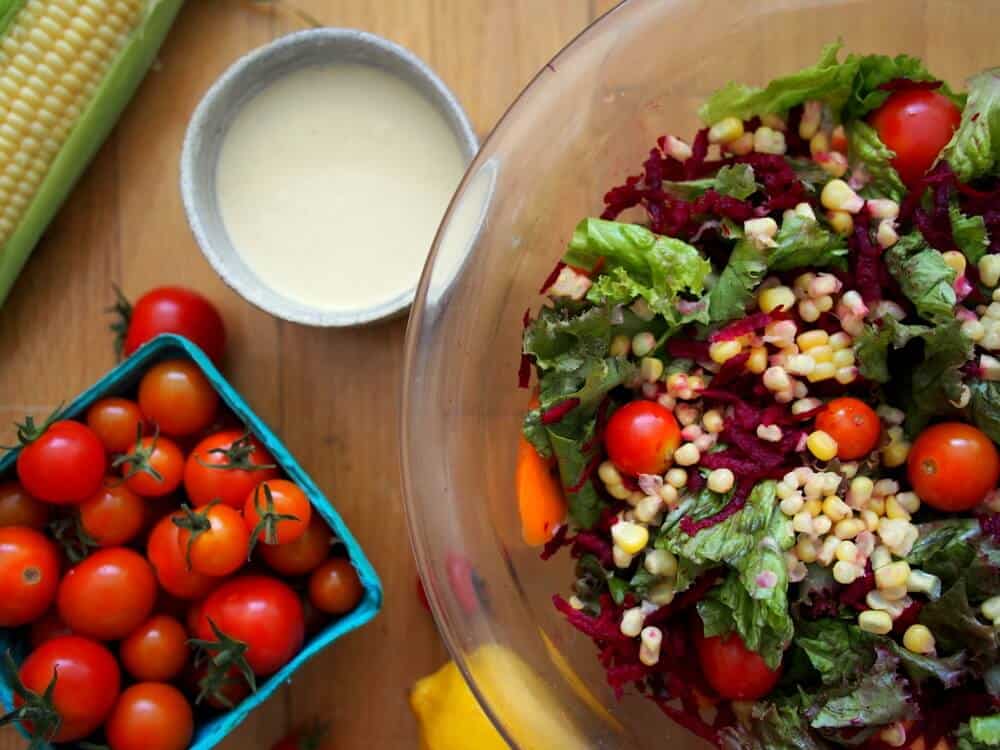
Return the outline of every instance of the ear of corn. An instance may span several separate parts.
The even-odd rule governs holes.
[[[115,124],[152,62],[184,0],[0,0],[0,305],[35,244]]]

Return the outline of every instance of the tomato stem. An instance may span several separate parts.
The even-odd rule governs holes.
[[[225,457],[226,463],[208,464],[196,455],[196,461],[202,466],[209,469],[254,471],[277,468],[277,464],[256,464],[250,461],[250,457],[255,449],[249,428],[245,427],[243,435],[231,443],[228,448],[216,448],[206,451],[207,454],[218,454]]]
[[[105,308],[105,312],[116,316],[115,320],[109,325],[109,329],[114,333],[114,350],[118,360],[123,359],[124,343],[131,320],[133,308],[130,302],[117,284],[111,283],[115,294],[115,300],[113,304]]]
[[[22,699],[23,705],[0,717],[0,727],[17,721],[29,733],[30,739],[29,750],[40,750],[45,747],[59,731],[61,724],[61,718],[54,706],[53,697],[58,675],[58,666],[53,666],[53,676],[44,693],[40,695],[26,688],[20,679],[17,666],[9,650],[4,654],[3,667],[4,675],[14,694]]]
[[[245,680],[252,692],[256,692],[257,688],[254,674],[245,657],[248,645],[242,641],[232,638],[222,631],[210,617],[206,618],[216,640],[191,638],[187,642],[196,650],[195,666],[207,663],[205,674],[198,682],[199,692],[195,700],[195,704],[200,704],[204,699],[210,697],[228,708],[233,708],[232,703],[224,694],[224,687],[233,682],[230,673],[234,667]]]
[[[0,448],[7,450],[14,450],[20,447],[25,447],[40,438],[55,421],[57,421],[65,403],[61,402],[45,419],[41,425],[36,425],[33,416],[26,415],[23,423],[19,423],[15,422],[16,434],[18,442],[18,446],[0,446]]]
[[[89,555],[91,549],[97,548],[101,545],[84,529],[79,515],[74,515],[53,519],[48,526],[49,530],[54,538],[62,547],[70,561],[74,563],[79,562]]]
[[[272,492],[266,482],[263,482],[254,489],[254,507],[259,517],[258,521],[251,532],[251,536],[248,553],[248,559],[252,554],[259,536],[263,531],[265,543],[271,545],[278,544],[277,527],[280,522],[287,521],[300,521],[299,517],[291,514],[279,514],[276,509]],[[265,507],[261,509],[260,494],[262,487],[266,502]]]
[[[142,445],[143,424],[140,422],[137,427],[137,437],[133,453],[116,456],[112,463],[112,467],[116,468],[124,464],[129,464],[128,470],[122,480],[126,481],[140,473],[150,474],[158,482],[163,482],[163,476],[150,464],[150,459],[155,451],[159,435],[159,426],[156,427],[148,447]]]
[[[186,563],[188,571],[192,570],[191,557],[191,552],[193,544],[200,535],[211,529],[211,522],[207,515],[209,510],[221,502],[217,499],[210,502],[200,510],[193,510],[187,503],[182,503],[181,508],[184,517],[173,517],[172,522],[179,528],[189,532],[186,548]]]

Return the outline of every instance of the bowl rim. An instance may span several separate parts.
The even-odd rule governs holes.
[[[212,83],[195,108],[185,133],[180,160],[180,184],[182,201],[189,226],[204,257],[227,285],[256,307],[282,320],[318,327],[349,327],[379,322],[401,315],[412,305],[419,283],[419,278],[393,297],[369,306],[330,309],[316,306],[288,297],[263,282],[232,272],[233,261],[239,259],[239,253],[232,245],[220,247],[206,227],[209,215],[218,214],[218,207],[201,198],[204,189],[215,195],[215,185],[203,186],[198,178],[198,163],[203,135],[228,125],[234,116],[217,107],[219,100],[249,81],[265,80],[267,66],[272,59],[288,55],[290,50],[308,50],[316,42],[346,49],[367,48],[391,59],[401,67],[395,70],[372,59],[356,62],[377,67],[401,78],[424,97],[444,116],[468,166],[479,151],[479,142],[466,112],[454,94],[426,62],[405,47],[373,33],[348,27],[323,27],[301,30],[284,35],[241,56]],[[300,69],[316,64],[316,60],[303,53],[295,56],[291,68]],[[253,95],[242,98],[231,111],[238,114]],[[397,70],[405,70],[412,78],[400,76]]]

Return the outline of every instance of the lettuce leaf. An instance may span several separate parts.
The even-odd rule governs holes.
[[[875,656],[867,635],[854,624],[845,621],[826,618],[817,621],[802,620],[796,624],[795,645],[804,651],[813,667],[819,672],[823,685],[839,685],[854,679],[870,667]]]
[[[1000,748],[1000,713],[989,716],[974,717],[960,727],[956,734],[957,744],[957,750],[988,750],[992,748]]]
[[[725,748],[739,748],[743,750],[774,750],[778,748],[785,750],[827,750],[832,745],[814,735],[806,720],[804,711],[812,697],[797,692],[789,695],[756,702],[752,708],[747,726],[727,727],[720,734]]]
[[[726,266],[708,295],[708,315],[711,323],[724,322],[744,316],[754,297],[755,290],[763,279],[768,269],[767,255],[765,250],[757,247],[749,238],[743,237],[737,241]]]
[[[954,310],[957,300],[953,285],[957,274],[945,261],[941,252],[930,247],[919,233],[915,232],[903,237],[884,254],[885,263],[890,272],[896,279],[905,295],[911,301],[922,318],[937,323],[946,323],[954,318]]]
[[[921,569],[940,578],[945,589],[951,588],[965,572],[975,557],[976,551],[972,541],[980,536],[980,526],[977,520],[972,518],[951,519],[920,524],[917,526],[919,535],[906,559],[912,567]]]
[[[983,380],[973,380],[968,383],[971,390],[971,398],[968,410],[969,419],[995,442],[1000,442],[1000,382]]]
[[[991,623],[983,622],[970,602],[965,578],[962,578],[937,600],[927,604],[920,610],[919,621],[934,633],[938,648],[941,653],[948,654],[965,651],[981,671],[997,663],[998,649],[997,635]]]
[[[983,216],[968,216],[962,213],[957,205],[952,205],[949,209],[952,231],[955,243],[971,263],[975,264],[985,255],[989,244],[985,222]]]
[[[903,324],[890,316],[885,316],[881,322],[881,326],[866,324],[861,334],[857,337],[854,346],[860,373],[867,379],[881,383],[888,383],[891,379],[889,360],[891,350],[904,348],[913,338],[924,336],[933,329],[927,326]]]
[[[906,189],[898,173],[890,162],[896,155],[880,139],[875,129],[862,120],[849,121],[846,128],[848,140],[849,162],[852,172],[862,172],[870,178],[868,182],[860,192],[866,198],[887,197],[899,202],[906,193]]]
[[[961,181],[967,182],[978,177],[1000,174],[1000,68],[992,68],[971,78],[968,83],[969,94],[959,127],[943,150],[941,155]]]
[[[748,164],[740,163],[721,167],[715,176],[700,179],[683,181],[663,181],[663,189],[687,200],[696,198],[711,189],[721,194],[744,200],[754,194],[758,189],[753,168]]]
[[[791,213],[783,222],[775,238],[776,247],[767,250],[767,262],[769,270],[782,271],[810,267],[830,267],[842,270],[847,268],[847,247],[844,238],[826,229],[817,221]]]
[[[852,91],[842,111],[842,120],[847,121],[860,119],[883,104],[891,96],[892,91],[880,89],[882,85],[897,79],[905,79],[913,81],[933,81],[938,80],[925,68],[921,59],[908,55],[902,54],[895,57],[880,55],[868,55],[858,59],[858,68],[853,81]],[[964,104],[965,97],[954,94],[945,83],[940,90],[961,108]]]
[[[914,435],[934,416],[955,414],[957,410],[952,403],[958,401],[962,395],[963,381],[961,368],[972,356],[973,342],[961,332],[960,321],[953,320],[944,325],[939,325],[923,336],[923,358],[911,369],[898,373],[900,394],[907,417],[907,430]]]
[[[596,306],[578,313],[567,307],[543,307],[539,312],[538,318],[529,325],[523,337],[523,352],[534,356],[535,362],[543,371],[548,370],[570,373],[577,372],[589,360],[606,356],[610,346],[612,324],[609,311]]]

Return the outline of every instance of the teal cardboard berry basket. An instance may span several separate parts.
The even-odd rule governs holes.
[[[207,750],[217,745],[255,708],[268,698],[307,661],[343,635],[362,626],[373,618],[381,608],[382,590],[377,574],[336,510],[301,467],[282,442],[253,411],[198,347],[182,337],[163,334],[145,345],[80,395],[61,412],[60,417],[81,418],[92,403],[105,396],[126,395],[134,392],[143,374],[155,363],[163,360],[182,358],[192,360],[203,372],[219,394],[223,403],[240,419],[270,452],[287,477],[300,486],[346,550],[348,556],[357,571],[365,593],[356,610],[333,621],[306,642],[302,650],[288,663],[258,686],[258,690],[229,711],[197,722],[191,750]],[[23,630],[0,629],[0,649],[11,652],[18,663],[26,655],[27,644]],[[13,476],[17,450],[7,453],[0,462],[0,479]],[[5,679],[0,682],[0,698],[6,710],[11,710],[13,697],[10,684]]]

